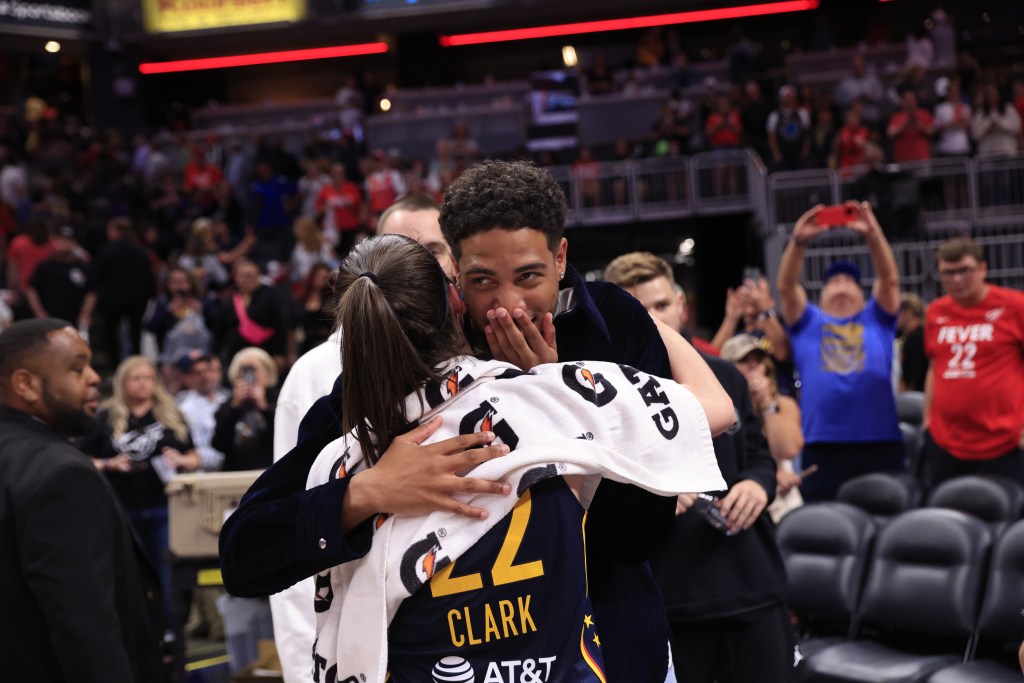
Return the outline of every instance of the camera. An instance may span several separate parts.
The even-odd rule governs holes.
[[[816,221],[819,225],[831,227],[839,227],[847,225],[851,222],[856,219],[856,212],[852,207],[843,205],[835,205],[821,208],[818,212]]]
[[[240,375],[244,382],[254,385],[257,383],[255,366],[250,365],[241,366]]]

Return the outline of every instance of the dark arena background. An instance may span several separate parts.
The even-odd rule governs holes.
[[[1006,477],[977,477],[945,495],[923,474],[921,454],[928,445],[924,344],[904,318],[950,291],[935,254],[952,237],[968,236],[983,250],[987,282],[1012,291],[1024,288],[1024,5],[1020,0],[639,0],[0,0],[0,329],[32,317],[67,317],[91,344],[103,399],[119,396],[114,373],[127,355],[147,356],[165,393],[179,400],[205,382],[227,397],[261,359],[239,360],[237,294],[250,267],[279,340],[261,373],[272,407],[255,427],[260,459],[243,466],[199,453],[201,472],[167,483],[171,520],[152,552],[169,588],[164,654],[171,678],[194,683],[281,680],[268,602],[231,597],[222,588],[215,534],[255,475],[203,481],[202,471],[263,469],[270,464],[273,399],[295,361],[333,329],[331,273],[395,199],[421,193],[440,203],[458,176],[484,159],[528,160],[548,170],[566,193],[568,259],[587,281],[601,280],[610,261],[629,252],[651,252],[667,261],[684,302],[683,330],[719,354],[741,324],[783,316],[777,284],[783,253],[802,214],[817,205],[868,202],[892,251],[903,296],[893,376],[908,471],[846,490],[844,501],[866,513],[852,518],[830,503],[809,503],[772,528],[789,576],[789,607],[810,663],[805,681],[993,682],[1022,679],[1016,649],[1024,638],[1024,489]],[[818,301],[836,259],[855,264],[866,292],[877,278],[869,243],[849,225],[839,225],[807,245],[799,280],[812,301]],[[970,513],[954,531],[906,512],[934,506]],[[905,349],[920,345],[921,383],[904,382]],[[223,427],[210,416],[190,434],[197,447]],[[741,311],[733,293],[762,283],[762,298]],[[802,382],[790,359],[777,364],[798,401]],[[951,541],[923,550],[912,539],[934,533]],[[221,364],[225,375],[205,380],[199,365]],[[1011,350],[1024,354],[1024,311]],[[867,679],[848,672],[872,660],[879,666]],[[959,592],[948,605],[927,606],[944,592]],[[799,480],[800,458],[779,468]],[[910,657],[907,670],[886,663],[889,656]]]

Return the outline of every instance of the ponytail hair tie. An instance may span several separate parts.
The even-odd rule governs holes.
[[[368,271],[361,273],[359,277],[366,277],[370,279],[376,286],[380,287],[381,284],[378,278],[374,273]]]

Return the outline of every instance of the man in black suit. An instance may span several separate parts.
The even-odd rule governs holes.
[[[0,334],[0,639],[4,680],[40,682],[155,683],[164,680],[159,648],[159,581],[134,538],[125,515],[103,476],[67,438],[90,430],[97,406],[99,377],[90,366],[91,352],[77,331],[63,320],[37,319],[17,323]]]

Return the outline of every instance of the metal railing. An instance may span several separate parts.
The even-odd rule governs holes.
[[[582,226],[728,213],[752,212],[763,219],[768,212],[764,165],[754,152],[745,149],[716,151],[686,156],[659,157],[604,163],[575,170],[567,165],[549,169],[566,192],[570,209],[567,226]]]
[[[1024,290],[1024,155],[1005,158],[986,157],[938,159],[891,167],[894,201],[914,202],[921,222],[917,240],[893,240],[892,247],[899,268],[902,290],[916,293],[927,301],[943,293],[937,276],[935,252],[944,241],[959,234],[969,234],[985,250],[989,282]],[[856,180],[865,169],[841,172],[822,170],[772,174],[767,178],[768,210],[761,224],[772,239],[784,239],[801,213],[816,203],[833,204],[854,197]],[[808,248],[804,263],[803,284],[813,298],[820,293],[823,275],[830,263],[837,259],[848,260],[858,264],[864,276],[865,285],[873,284],[874,274],[867,245],[851,231],[837,228],[818,239]],[[777,274],[778,262],[770,260],[765,265],[772,282]]]
[[[969,230],[972,225],[1013,222],[1024,210],[1024,155],[1011,157],[940,158],[887,167],[894,203],[899,206],[912,208],[928,232],[951,228]],[[824,169],[775,173],[768,176],[767,185],[769,211],[763,226],[767,232],[788,231],[803,212],[817,203],[836,204],[856,196],[860,179],[867,168],[835,170]]]
[[[646,159],[636,163],[634,170],[637,192],[640,200],[638,204],[638,218],[642,220],[653,220],[692,215],[695,209],[695,194],[693,184],[693,164],[689,159],[676,157]]]
[[[988,266],[988,281],[1011,288],[1024,289],[1024,221],[1012,226],[975,229],[972,239],[983,248]],[[924,241],[897,243],[892,245],[900,275],[900,287],[902,291],[916,293],[928,302],[943,293],[936,268],[936,250],[954,233],[942,235],[934,234]],[[834,260],[844,260],[854,262],[862,269],[864,286],[869,287],[874,281],[874,274],[868,249],[861,239],[841,236],[832,241],[809,248],[805,257],[803,273],[803,285],[813,299],[819,297],[824,272]],[[778,272],[772,272],[768,275],[774,280]]]

